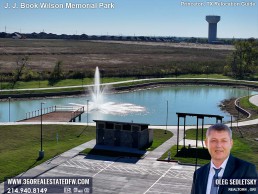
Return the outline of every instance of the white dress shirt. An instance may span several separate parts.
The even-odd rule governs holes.
[[[215,166],[211,160],[210,165],[210,169],[208,179],[207,185],[206,194],[210,194],[211,186],[213,178],[213,177],[215,174],[215,170],[213,168],[217,169],[221,168],[220,172],[218,173],[218,177],[222,178],[221,177],[223,176],[224,172],[229,156],[228,157],[228,158],[223,162],[219,168],[215,167]]]

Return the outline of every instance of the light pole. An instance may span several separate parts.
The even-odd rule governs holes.
[[[39,72],[39,89],[41,86],[41,82],[42,72]]]
[[[88,116],[89,116],[88,112],[89,100],[87,100],[87,127],[88,125]]]
[[[167,102],[167,108],[166,121],[166,125],[165,134],[167,134],[167,130],[168,120],[168,99]]]
[[[43,142],[42,129],[43,126],[42,125],[42,105],[46,103],[45,102],[41,102],[41,148],[39,152],[39,159],[45,158],[44,157],[43,143],[42,145]]]
[[[238,129],[239,116],[240,102],[240,101],[239,99],[237,103],[238,107],[238,111],[237,122],[237,127]]]
[[[9,123],[10,121],[10,103],[11,97],[8,97],[9,103]]]
[[[1,81],[0,79],[1,83],[1,91],[2,89],[2,80],[3,82],[2,78],[2,74],[0,74],[1,76]]]

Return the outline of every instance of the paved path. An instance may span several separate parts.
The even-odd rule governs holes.
[[[145,158],[145,159],[152,160],[156,160],[161,157],[164,153],[174,145],[176,145],[177,139],[177,126],[170,126],[166,129],[174,134],[172,138],[171,138],[154,150],[148,154]],[[159,129],[165,129],[165,126],[157,126],[153,127],[151,126],[148,128]],[[179,135],[179,140],[182,140],[183,138],[183,134],[181,130],[184,128],[182,127],[180,127],[181,134],[180,132]],[[193,128],[191,127],[186,127],[186,130],[190,128]]]
[[[250,102],[256,106],[258,106],[258,95],[254,95],[255,96],[251,96],[249,99]]]

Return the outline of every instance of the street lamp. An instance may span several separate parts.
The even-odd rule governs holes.
[[[42,131],[42,105],[46,103],[45,102],[41,102],[41,148],[39,152],[39,159],[45,158],[44,157],[44,150],[42,149],[43,147],[42,140],[43,142]]]
[[[208,79],[208,75],[209,71],[208,73],[209,66],[206,66],[206,70],[207,76]]]
[[[2,91],[2,80],[3,82],[2,76],[2,72],[0,75],[1,75],[1,81],[0,79],[1,82],[1,86],[0,84],[1,88],[0,88]]]
[[[240,100],[238,100],[237,103],[238,107],[238,111],[237,122],[237,127],[238,129],[239,116],[240,102]]]
[[[9,103],[9,123],[10,121],[10,103],[11,97],[8,97]]]
[[[168,120],[168,99],[167,102],[167,108],[166,121],[166,125],[165,134],[167,134],[167,130]]]
[[[87,127],[88,125],[88,115],[89,117],[88,112],[89,100],[87,100]]]

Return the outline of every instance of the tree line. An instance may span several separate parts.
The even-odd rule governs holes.
[[[129,41],[140,41],[161,42],[179,42],[198,43],[202,44],[204,43],[208,43],[208,39],[206,38],[192,37],[180,37],[170,36],[164,37],[160,36],[129,36],[117,35],[119,36],[111,35],[101,35],[99,36],[95,35],[79,34],[81,35],[73,34],[74,35],[63,34],[57,35],[59,34],[41,32],[39,33],[35,33],[37,32],[22,34],[17,32],[13,33],[0,32],[0,38],[13,38],[14,35],[15,37],[15,33],[18,34],[22,35],[23,38],[34,39],[52,39],[73,40],[108,40]],[[235,40],[234,38],[230,39],[218,39],[217,44],[227,44],[232,45]]]
[[[257,78],[256,77],[258,70],[258,41],[252,38],[245,41],[239,41],[235,42],[235,49],[233,53],[229,56],[227,64],[224,68],[224,74],[232,77],[236,79],[248,79],[252,80]]]

